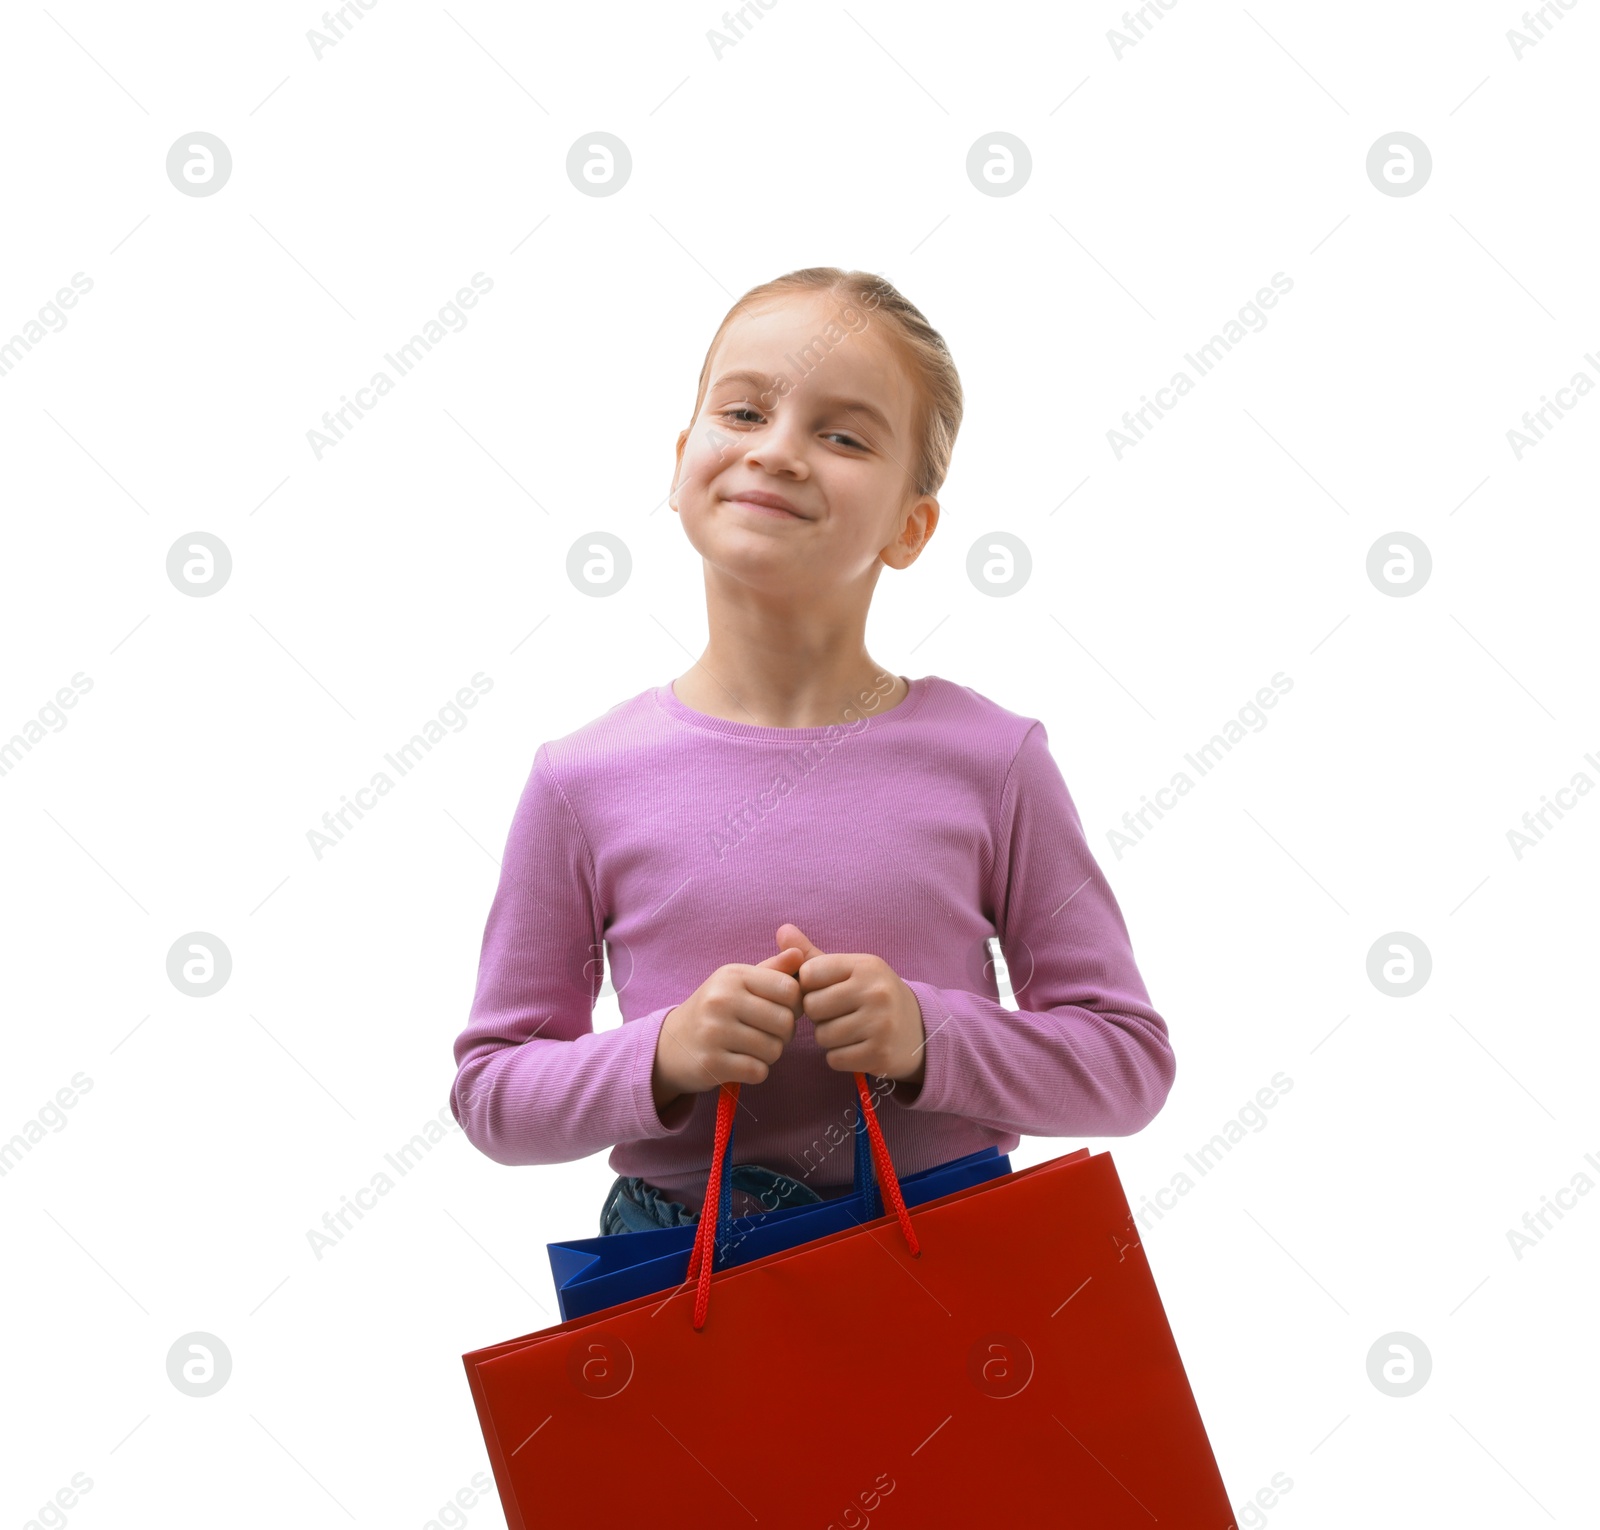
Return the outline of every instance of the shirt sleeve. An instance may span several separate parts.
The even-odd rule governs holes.
[[[624,1141],[676,1135],[686,1127],[692,1113],[669,1109],[674,1125],[662,1122],[650,1088],[657,1040],[670,1005],[603,1032],[593,1030],[592,1013],[602,982],[605,920],[586,839],[541,745],[513,819],[481,949],[476,988],[467,1026],[453,1043],[457,1072],[450,1096],[451,1111],[471,1142],[492,1159],[505,1164],[542,1164],[576,1160]]]
[[[1044,1136],[1106,1137],[1131,1135],[1146,1126],[1163,1106],[1176,1074],[1165,1022],[1153,1007],[1136,965],[1121,910],[1091,850],[1041,723],[1035,722],[1024,738],[1001,791],[992,894],[996,926],[1018,1008],[1011,1011],[989,996],[908,980],[921,1008],[925,1034],[925,1075],[920,1090],[908,1098],[898,1089],[888,1096],[908,1110],[957,1114],[1001,1131]]]

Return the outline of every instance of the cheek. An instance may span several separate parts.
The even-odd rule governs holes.
[[[683,477],[686,482],[706,483],[715,478],[732,459],[736,444],[731,433],[723,429],[714,421],[703,421],[694,426],[684,448],[683,465]]]

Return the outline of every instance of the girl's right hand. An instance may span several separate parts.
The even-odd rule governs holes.
[[[714,971],[688,999],[667,1013],[659,1034],[652,1074],[652,1091],[658,1112],[663,1112],[679,1096],[712,1090],[724,1083],[762,1083],[794,1034],[801,993],[795,974],[805,957],[799,947],[790,947],[758,964],[725,964]]]

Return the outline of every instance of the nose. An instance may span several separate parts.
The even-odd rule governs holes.
[[[783,410],[758,431],[752,433],[743,453],[743,459],[747,466],[760,469],[768,473],[802,479],[810,473],[805,459],[803,429],[792,412]]]

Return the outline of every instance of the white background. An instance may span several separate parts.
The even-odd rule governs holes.
[[[0,379],[4,522],[0,737],[11,737],[80,672],[93,689],[0,779],[8,974],[0,1140],[22,1131],[80,1071],[93,1085],[0,1181],[6,1276],[0,1525],[24,1525],[79,1471],[94,1483],[65,1517],[72,1526],[425,1525],[487,1465],[459,1356],[554,1320],[545,1243],[589,1231],[611,1175],[603,1156],[551,1169],[497,1166],[454,1132],[319,1261],[306,1235],[445,1106],[506,830],[537,745],[688,669],[706,639],[699,563],[663,500],[707,343],[734,297],[790,268],[833,263],[887,275],[949,340],[968,398],[937,537],[912,570],[882,578],[868,643],[896,673],[945,675],[1044,723],[1179,1059],[1170,1101],[1144,1133],[1107,1142],[1135,1208],[1281,1070],[1294,1087],[1144,1241],[1226,1483],[1239,1510],[1279,1472],[1293,1487],[1243,1524],[1526,1526],[1593,1515],[1596,1194],[1587,1195],[1518,1260],[1506,1233],[1598,1156],[1591,964],[1598,801],[1587,795],[1519,860],[1506,833],[1600,754],[1592,668],[1597,398],[1585,397],[1519,461],[1506,432],[1600,353],[1593,245],[1597,7],[1580,3],[1518,60],[1513,4],[1216,8],[1181,0],[1117,57],[1114,5],[1021,6],[934,19],[915,5],[774,6],[717,58],[711,6],[377,5],[318,60],[312,6],[66,4],[7,11],[0,344],[82,271],[94,289]],[[306,833],[479,671],[494,683],[469,720],[319,861]],[[321,461],[305,434],[480,270],[493,291]],[[1121,461],[1105,434],[1281,270],[1294,290]],[[1107,835],[1280,670],[1293,691],[1142,843],[1118,856]],[[634,573],[621,593],[593,600],[567,579],[567,549],[595,529],[626,541]],[[613,197],[581,196],[565,174],[569,146],[600,129],[630,146],[633,176]],[[232,177],[216,196],[180,196],[164,172],[170,145],[201,130],[229,145]],[[1033,174],[1014,196],[980,196],[964,171],[970,146],[1000,129],[1029,145]],[[1432,179],[1413,196],[1380,195],[1364,168],[1375,139],[1404,130],[1429,145]],[[168,1383],[167,1349],[193,1330],[226,1342],[233,1377],[208,1400]],[[996,600],[967,580],[968,548],[1001,529],[1032,551],[1027,587]],[[205,1000],[168,981],[167,950],[192,930],[227,944],[233,976]],[[228,585],[190,599],[166,577],[168,548],[199,530],[231,549]],[[1432,578],[1402,598],[1367,578],[1368,549],[1398,530],[1427,544]],[[1368,950],[1398,930],[1432,953],[1427,985],[1396,999],[1368,979]],[[1432,1377],[1403,1399],[1368,1380],[1372,1344],[1398,1330],[1426,1344]],[[1026,1139],[1019,1165],[1083,1145]],[[459,1520],[500,1524],[492,1490]]]

